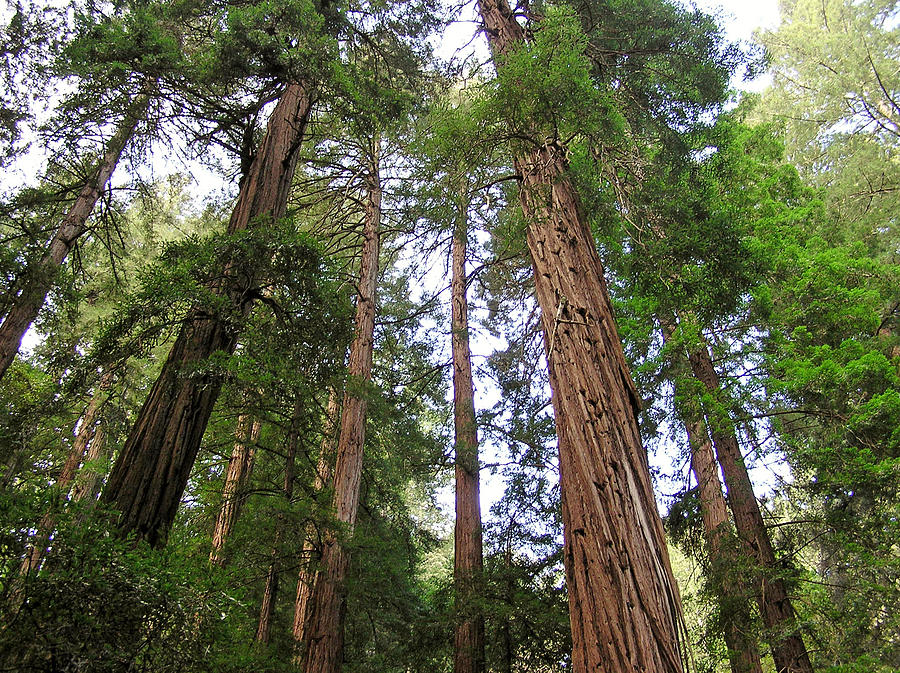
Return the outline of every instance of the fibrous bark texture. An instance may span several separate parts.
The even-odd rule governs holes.
[[[333,508],[336,519],[346,527],[345,535],[351,532],[357,518],[361,479],[367,403],[364,393],[359,387],[371,380],[374,328],[376,314],[375,297],[380,243],[381,189],[379,174],[378,140],[373,140],[370,164],[367,177],[363,242],[354,338],[349,354],[348,375],[351,383],[344,397],[334,476],[334,491]],[[345,604],[344,582],[351,558],[339,534],[333,531],[326,535],[320,569],[315,581],[310,604],[306,638],[305,673],[337,673],[341,669],[343,653],[343,620]]]
[[[276,522],[276,528],[270,556],[270,561],[260,612],[256,637],[257,642],[267,644],[270,637],[272,616],[273,616],[279,588],[280,570],[279,564],[281,541],[285,531],[286,524],[283,513],[280,513]],[[295,459],[299,443],[301,418],[303,411],[302,405],[298,401],[295,405],[292,417],[292,422],[288,437],[283,486],[283,493],[285,501],[285,506],[289,506],[293,497],[293,490],[295,470]]]
[[[483,566],[482,531],[480,504],[479,457],[469,336],[465,265],[467,244],[466,213],[463,206],[454,234],[452,243],[451,318],[454,400],[455,444],[456,457],[455,474],[456,501],[454,576],[457,618],[454,647],[454,673],[482,673],[485,669],[485,629],[484,618],[479,607],[479,598]]]
[[[802,638],[797,631],[796,616],[783,579],[778,576],[779,570],[772,545],[753,488],[734,428],[728,418],[710,418],[710,430],[718,461],[721,466],[727,491],[727,500],[734,518],[736,528],[748,558],[758,566],[752,580],[756,588],[758,602],[763,621],[770,633],[770,645],[778,673],[810,673],[813,669]],[[720,399],[722,394],[720,382],[707,346],[705,344],[688,355],[693,374],[715,399]]]
[[[302,657],[305,650],[305,635],[309,614],[309,603],[316,576],[315,566],[318,561],[315,557],[317,548],[316,541],[316,529],[314,523],[308,522],[300,557],[300,565],[295,602],[292,632],[295,645],[295,663],[302,664]],[[338,390],[331,388],[325,414],[322,439],[313,487],[315,493],[319,495],[332,479],[332,464],[336,448],[336,436],[340,407],[340,400]]]
[[[234,446],[226,472],[221,503],[216,518],[212,540],[212,549],[210,553],[210,562],[223,567],[226,563],[225,547],[239,517],[245,496],[245,488],[252,471],[255,455],[255,449],[261,430],[261,421],[252,418],[247,414],[240,414],[238,421]]]
[[[120,512],[118,523],[120,532],[155,546],[163,545],[176,513],[205,430],[222,383],[219,377],[193,371],[215,352],[234,353],[240,331],[233,322],[199,307],[189,314],[113,468],[102,499]],[[287,86],[272,114],[264,137],[242,185],[228,228],[228,233],[235,233],[283,217],[309,110],[313,101],[310,89],[300,82]],[[252,269],[238,269],[226,264],[220,282],[213,290],[226,297],[235,312],[246,315],[252,306],[256,281]]]
[[[537,300],[540,307],[559,445],[566,573],[573,643],[572,668],[576,673],[638,671],[653,673],[680,673],[683,667],[680,645],[680,601],[669,561],[663,531],[652,491],[646,454],[641,444],[637,421],[639,404],[616,327],[601,264],[574,186],[567,175],[566,148],[557,142],[534,138],[536,146],[514,149],[516,171],[520,177],[521,203],[528,224],[527,241],[532,261]],[[499,70],[503,68],[503,57],[526,39],[506,0],[480,0],[479,7]]]
[[[113,136],[109,140],[97,168],[84,185],[59,226],[44,255],[35,263],[34,267],[25,270],[22,284],[0,326],[0,379],[14,360],[24,335],[38,315],[55,280],[57,271],[77,241],[87,231],[87,222],[100,196],[106,188],[124,149],[134,134],[136,127],[145,114],[151,98],[146,92],[138,95],[130,106]]]

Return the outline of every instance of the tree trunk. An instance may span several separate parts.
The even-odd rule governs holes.
[[[72,502],[78,502],[86,500],[85,507],[93,507],[99,495],[102,481],[101,474],[93,465],[103,456],[106,450],[106,434],[102,420],[96,426],[84,460],[84,465],[76,477],[71,496]]]
[[[764,623],[770,633],[769,637],[776,669],[779,673],[811,673],[813,669],[802,638],[797,631],[796,617],[783,580],[778,576],[779,570],[775,556],[731,420],[720,415],[710,415],[710,429],[718,461],[722,468],[728,496],[728,503],[733,514],[738,535],[748,556],[758,567],[752,578],[757,590],[757,598]],[[722,396],[720,382],[706,344],[689,354],[692,373],[718,401]]]
[[[256,446],[261,430],[261,420],[252,419],[246,414],[240,414],[238,421],[235,441],[225,477],[221,504],[216,518],[212,541],[212,548],[209,559],[210,563],[223,567],[226,563],[225,547],[237,521],[245,498],[245,489],[253,468]]]
[[[279,513],[276,523],[275,534],[272,547],[264,592],[260,610],[260,614],[256,636],[256,641],[262,644],[268,644],[270,638],[271,624],[277,597],[280,576],[279,559],[281,543],[286,524],[283,513]],[[283,488],[286,507],[290,505],[293,497],[293,492],[295,469],[295,459],[299,442],[301,417],[303,410],[301,403],[297,402],[294,408],[291,427],[288,439]]]
[[[467,239],[465,202],[463,202],[452,240],[451,329],[454,392],[456,512],[454,569],[457,621],[455,629],[454,658],[454,673],[483,673],[485,669],[485,626],[479,603],[483,568],[482,527],[480,507],[479,458],[467,309],[467,278],[465,270]]]
[[[718,596],[724,637],[728,651],[732,673],[762,673],[759,651],[754,635],[746,630],[751,628],[752,620],[746,597],[740,589],[741,578],[734,573],[741,565],[729,543],[732,534],[725,500],[715,458],[705,425],[702,421],[686,422],[686,428],[691,449],[691,467],[698,485],[705,539],[708,547],[715,591]]]
[[[0,325],[0,379],[14,360],[24,335],[39,313],[56,278],[56,273],[77,241],[87,229],[87,221],[109,181],[124,150],[140,121],[145,115],[150,102],[150,94],[146,90],[133,100],[115,133],[108,142],[103,155],[95,171],[84,185],[61,223],[43,256],[30,268],[25,270],[22,285]]]
[[[342,536],[351,534],[357,518],[361,478],[367,402],[363,386],[371,380],[374,328],[376,314],[375,297],[380,245],[381,189],[379,173],[379,139],[372,140],[370,163],[368,168],[364,224],[364,239],[361,258],[359,290],[356,312],[355,338],[351,346],[348,367],[349,386],[344,398],[334,477],[334,493],[333,506],[336,519],[347,527],[340,533],[332,531],[326,535],[321,564],[312,592],[306,638],[306,673],[337,673],[341,669],[343,653],[343,619],[345,606],[344,581],[351,561]]]
[[[316,527],[311,521],[307,526],[300,558],[300,566],[295,603],[292,631],[295,652],[294,661],[297,666],[302,665],[302,657],[305,650],[305,633],[309,615],[309,602],[316,575],[315,567],[318,560],[314,558],[317,546],[315,543]],[[313,489],[316,494],[320,494],[331,480],[331,466],[336,448],[335,443],[340,401],[338,391],[333,387],[329,394],[321,443]]]
[[[751,626],[752,619],[746,595],[740,588],[742,582],[740,556],[735,547],[727,505],[722,489],[718,468],[707,428],[699,405],[690,400],[682,413],[691,453],[691,467],[698,485],[702,521],[708,553],[712,586],[716,594],[732,673],[762,673],[758,644],[755,636],[747,631]],[[675,321],[660,319],[664,342],[670,341],[675,328]],[[677,364],[684,365],[683,356],[676,356]],[[678,398],[680,385],[675,381],[675,391]]]
[[[108,372],[102,378],[81,417],[72,447],[53,487],[59,496],[63,499],[68,492],[94,433],[103,398],[112,379]],[[56,522],[56,518],[52,509],[45,513],[37,527],[37,531],[30,551],[21,564],[20,573],[24,576],[38,569],[46,551],[49,540]]]
[[[520,177],[521,203],[528,226],[527,242],[533,265],[537,300],[540,307],[559,445],[566,573],[573,643],[572,668],[575,673],[637,671],[652,673],[681,673],[682,668],[680,600],[670,566],[663,530],[652,491],[646,454],[641,444],[637,420],[639,404],[616,327],[602,267],[575,189],[567,174],[566,147],[549,141],[535,147],[514,149],[516,171]],[[506,0],[480,0],[479,7],[499,68],[503,68],[503,56],[526,39]]]
[[[193,371],[215,352],[234,353],[239,330],[222,317],[197,307],[187,318],[113,468],[102,499],[120,512],[118,524],[122,536],[131,535],[154,546],[162,546],[175,516],[222,382],[219,377]],[[284,215],[299,148],[313,99],[310,90],[303,84],[295,83],[288,86],[274,110],[256,156],[243,182],[228,228],[229,235],[252,226],[261,226]],[[253,269],[239,269],[227,264],[223,270],[223,282],[213,290],[228,297],[231,306],[245,316],[251,309],[254,284]]]

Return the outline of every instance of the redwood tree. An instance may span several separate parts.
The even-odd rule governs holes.
[[[602,266],[575,187],[569,176],[566,144],[532,127],[530,142],[517,143],[513,148],[523,213],[527,223],[526,238],[534,272],[536,294],[541,313],[559,445],[566,573],[573,643],[574,672],[637,670],[674,673],[682,670],[679,597],[670,566],[662,527],[651,486],[647,459],[636,422],[640,406],[617,332]],[[484,0],[478,5],[500,74],[512,56],[530,40],[505,0]]]
[[[468,322],[467,279],[465,268],[468,232],[466,226],[467,198],[459,204],[451,245],[451,326],[454,396],[456,513],[454,559],[454,582],[456,594],[457,623],[455,627],[454,668],[455,673],[482,673],[485,669],[485,624],[479,606],[480,590],[483,570],[482,527],[480,504],[480,469]]]
[[[135,97],[106,146],[97,167],[83,185],[77,197],[60,223],[44,254],[31,266],[25,269],[19,287],[13,289],[14,295],[7,303],[9,307],[0,324],[0,379],[4,375],[15,358],[24,335],[40,311],[54,283],[57,270],[63,263],[77,241],[87,230],[88,220],[100,196],[104,192],[124,150],[147,111],[150,101],[149,84],[144,91]]]
[[[199,307],[188,315],[120,453],[101,499],[119,511],[118,526],[123,535],[131,534],[155,547],[163,544],[169,527],[173,521],[208,421],[222,384],[220,377],[194,370],[216,352],[233,353],[240,333],[235,320]],[[232,234],[273,222],[285,214],[290,186],[314,95],[310,83],[294,82],[286,87],[270,117],[267,129],[245,178],[226,232]],[[212,291],[221,297],[235,316],[246,316],[256,295],[254,270],[227,264]]]
[[[768,530],[763,519],[731,419],[714,409],[706,411],[710,419],[710,430],[717,458],[723,472],[730,507],[745,553],[755,566],[752,576],[763,621],[768,629],[773,658],[778,673],[810,673],[813,669],[802,637],[798,631],[796,616],[775,556]],[[690,366],[694,376],[702,385],[713,400],[722,401],[721,385],[706,343],[702,340],[702,345],[689,353]]]
[[[379,263],[382,186],[380,176],[380,137],[368,138],[365,184],[363,237],[355,323],[355,336],[350,348],[348,367],[348,386],[343,402],[334,476],[333,508],[335,517],[344,529],[327,533],[319,571],[313,587],[305,636],[305,672],[310,673],[336,673],[341,669],[343,653],[343,623],[345,603],[345,581],[350,561],[345,536],[350,534],[357,519],[361,480],[367,404],[365,386],[371,380],[376,310],[376,285]]]

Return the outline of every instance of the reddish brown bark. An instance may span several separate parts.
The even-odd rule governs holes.
[[[113,468],[102,499],[120,512],[118,523],[120,532],[155,546],[163,545],[178,508],[204,432],[221,387],[220,377],[193,371],[215,352],[233,353],[239,336],[238,327],[222,316],[197,308],[188,316]],[[266,133],[244,180],[228,228],[228,233],[236,233],[252,226],[261,226],[284,215],[292,178],[309,111],[313,101],[311,91],[304,84],[294,83],[287,87],[271,116]],[[227,297],[234,310],[244,315],[249,312],[255,293],[254,270],[225,265],[220,284],[212,289]]]
[[[111,376],[105,373],[80,419],[74,441],[61,470],[55,481],[54,490],[63,498],[68,492],[95,431],[102,400],[111,382]],[[38,526],[30,551],[19,568],[22,575],[26,575],[37,570],[45,554],[48,542],[56,522],[56,518],[53,511],[49,511],[44,514]]]
[[[720,615],[732,673],[762,673],[758,644],[752,631],[752,620],[746,596],[740,589],[742,578],[736,575],[741,565],[731,545],[731,527],[716,461],[705,425],[701,420],[686,423],[692,454],[691,464],[698,486],[705,539],[709,551],[710,565],[715,576],[714,583],[719,599]]]
[[[245,498],[245,489],[253,468],[255,456],[255,449],[261,430],[261,421],[251,418],[246,414],[241,414],[238,420],[235,442],[226,472],[221,503],[216,518],[212,539],[212,548],[209,559],[211,563],[221,566],[226,564],[225,548],[240,514]]]
[[[457,623],[455,627],[454,658],[454,673],[482,673],[485,669],[485,623],[478,601],[483,570],[482,527],[480,507],[480,470],[469,335],[465,264],[467,243],[466,212],[464,204],[452,240],[451,319],[451,336],[454,392],[456,517],[455,530],[454,579],[456,597]]]
[[[84,461],[84,465],[76,476],[76,480],[72,490],[71,498],[73,502],[85,501],[86,506],[94,504],[100,492],[101,474],[94,466],[105,453],[106,449],[106,434],[102,420],[95,427]]]
[[[132,137],[137,126],[146,113],[150,100],[149,92],[137,96],[128,109],[115,133],[107,144],[100,162],[88,181],[84,185],[59,226],[44,255],[35,263],[34,268],[25,269],[23,282],[0,326],[0,379],[14,360],[24,335],[37,316],[43,306],[56,278],[56,273],[77,241],[87,231],[87,222],[100,196],[106,187],[126,146]]]
[[[740,590],[743,580],[740,555],[736,547],[718,468],[707,428],[699,403],[689,401],[684,412],[684,423],[691,451],[691,466],[698,486],[701,514],[708,553],[712,585],[718,601],[724,637],[728,650],[731,673],[762,673],[758,644],[755,635],[748,631],[753,625],[746,592]],[[675,320],[660,320],[664,341],[669,342],[675,328]],[[676,356],[677,364],[684,364],[684,356]],[[676,382],[675,388],[677,397],[681,386]]]
[[[285,529],[284,514],[280,513],[277,519],[275,533],[270,556],[270,560],[260,612],[256,637],[256,641],[263,644],[268,644],[271,630],[271,624],[278,593],[280,577],[279,561],[281,542]],[[295,468],[295,459],[299,442],[301,416],[303,412],[303,406],[298,402],[295,406],[292,418],[292,423],[288,438],[283,487],[283,493],[285,500],[285,506],[289,505],[293,497],[293,492]]]
[[[813,669],[802,638],[798,632],[795,613],[779,570],[772,545],[753,488],[734,428],[730,420],[719,415],[710,417],[710,430],[718,461],[722,468],[727,492],[727,501],[733,515],[737,532],[748,558],[758,566],[752,576],[763,621],[770,633],[769,638],[776,669],[780,673],[810,673]],[[715,399],[721,399],[721,386],[707,344],[689,354],[692,373]]]
[[[295,602],[292,629],[295,651],[295,663],[302,664],[302,655],[305,649],[305,631],[309,615],[309,602],[315,580],[316,528],[311,521],[307,526],[300,558],[300,565]],[[338,391],[332,387],[330,392],[327,406],[322,438],[313,487],[314,492],[320,494],[332,478],[331,467],[336,449],[336,432],[338,427],[339,407],[340,403]]]
[[[670,565],[663,531],[652,491],[646,454],[641,444],[637,421],[639,404],[616,327],[602,267],[574,186],[567,175],[566,147],[538,138],[538,145],[514,147],[515,167],[520,179],[522,209],[528,223],[527,242],[532,261],[537,300],[540,307],[559,445],[566,573],[573,643],[572,668],[575,673],[641,671],[652,673],[679,673],[683,670],[680,643],[680,601]],[[500,70],[505,55],[526,39],[506,0],[480,0],[479,9]]]
[[[374,139],[372,145],[367,177],[363,240],[354,339],[350,351],[348,369],[350,384],[344,398],[341,417],[341,426],[336,454],[333,507],[336,519],[346,527],[342,534],[350,535],[357,518],[361,479],[367,402],[362,386],[371,380],[374,335],[376,288],[380,244],[381,190],[379,171],[379,141]],[[305,673],[337,673],[341,669],[343,653],[343,620],[345,604],[344,583],[351,558],[340,533],[332,530],[326,535],[320,568],[313,588],[306,631]]]

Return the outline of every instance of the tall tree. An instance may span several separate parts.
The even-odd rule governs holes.
[[[222,499],[216,519],[212,540],[212,548],[209,559],[211,563],[222,566],[226,563],[226,546],[231,533],[238,519],[245,495],[244,491],[253,468],[256,446],[260,434],[262,423],[258,420],[243,412],[238,419],[233,450],[226,471],[222,494]]]
[[[348,367],[348,386],[342,406],[340,432],[336,451],[333,506],[336,519],[346,529],[327,533],[321,563],[312,592],[305,647],[305,672],[310,673],[335,673],[341,669],[343,654],[345,591],[344,584],[350,560],[345,537],[350,534],[357,519],[361,479],[367,405],[366,386],[371,381],[376,310],[376,287],[379,263],[382,188],[380,174],[381,137],[377,135],[365,140],[366,148],[363,243],[361,252],[354,339],[350,348]]]
[[[484,619],[480,606],[483,568],[482,527],[480,504],[480,467],[469,334],[466,266],[468,197],[468,191],[461,188],[457,206],[457,220],[453,228],[451,248],[451,329],[454,393],[456,515],[454,557],[454,578],[457,618],[454,648],[454,672],[459,673],[481,673],[485,670]]]
[[[569,177],[565,142],[535,137],[534,144],[514,146],[515,166],[521,182],[521,206],[527,222],[526,238],[533,265],[536,294],[541,313],[559,443],[566,568],[573,642],[573,669],[577,672],[600,669],[615,670],[629,668],[674,672],[682,670],[679,599],[650,482],[649,469],[636,422],[640,406],[619,339],[602,268],[575,186]],[[499,74],[534,38],[525,32],[505,0],[478,3]]]
[[[126,111],[116,131],[106,145],[101,159],[91,177],[87,179],[58,228],[43,256],[30,268],[26,269],[13,297],[4,302],[8,307],[0,328],[0,379],[4,374],[14,359],[24,335],[39,313],[54,282],[57,269],[65,260],[75,243],[87,229],[87,222],[98,200],[105,189],[125,148],[150,105],[150,91],[144,91],[136,96]]]
[[[221,380],[213,376],[192,374],[191,370],[217,352],[233,353],[239,332],[224,315],[210,315],[205,309],[196,309],[187,318],[114,466],[101,499],[120,511],[119,526],[123,535],[132,534],[154,546],[161,545],[174,518],[204,431],[221,387]],[[309,84],[295,82],[286,87],[273,111],[249,172],[244,180],[227,229],[227,234],[237,234],[252,226],[260,226],[284,216],[299,149],[314,96]],[[238,316],[246,316],[251,307],[256,283],[253,270],[226,264],[222,278],[213,289]]]

